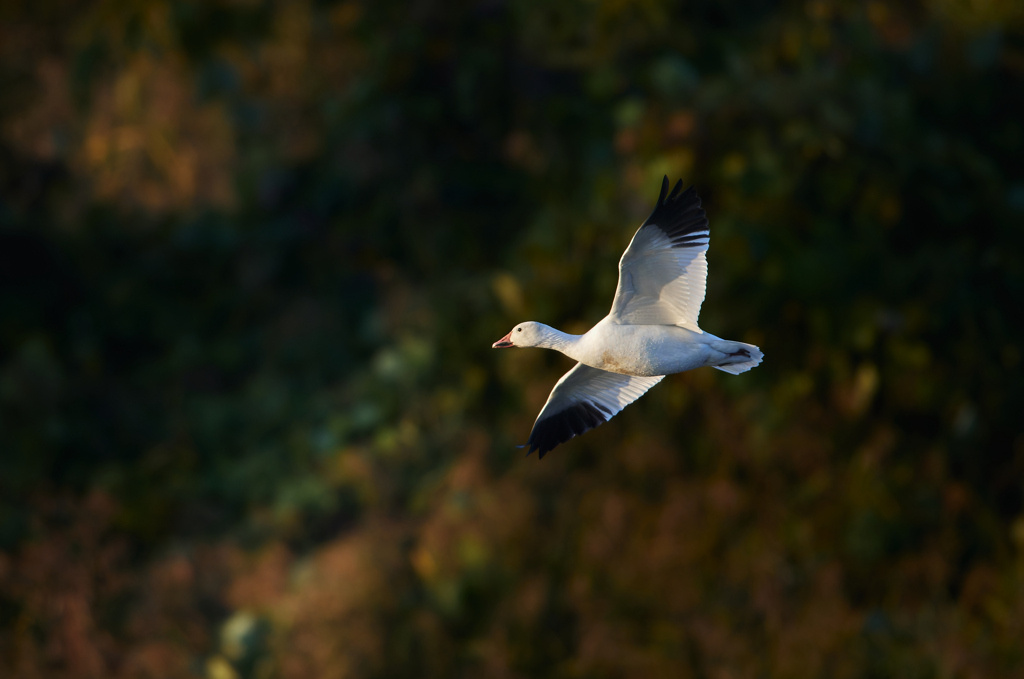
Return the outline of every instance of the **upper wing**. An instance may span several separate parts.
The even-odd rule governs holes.
[[[705,295],[707,268],[705,255],[709,244],[709,224],[693,186],[681,193],[681,179],[666,200],[669,183],[666,175],[655,209],[637,232],[620,260],[618,284],[610,316],[624,324],[649,325],[678,325],[701,333],[696,321]]]
[[[664,376],[640,377],[608,372],[579,363],[563,376],[555,386],[534,425],[528,441],[529,454],[538,449],[540,458],[558,445],[607,421],[661,380]]]

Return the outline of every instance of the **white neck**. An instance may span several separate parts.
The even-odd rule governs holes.
[[[543,348],[547,348],[556,350],[572,358],[575,358],[575,350],[582,336],[569,334],[558,330],[549,326],[544,326],[544,333],[540,341],[536,346]]]

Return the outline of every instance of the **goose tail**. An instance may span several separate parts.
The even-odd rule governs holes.
[[[721,353],[722,357],[720,361],[711,366],[717,369],[735,375],[743,373],[759,365],[763,359],[763,354],[757,346],[740,342],[722,340],[712,343],[712,348]]]

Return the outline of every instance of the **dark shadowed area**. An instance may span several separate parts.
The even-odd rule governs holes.
[[[6,0],[0,4],[0,675],[7,679],[247,678],[959,678],[1024,676],[1024,20],[1020,0],[804,1],[526,0],[463,2],[225,0]],[[716,335],[761,346],[765,363],[740,377],[706,369],[669,377],[610,422],[536,460],[519,449],[550,389],[573,362],[553,352],[489,348],[518,322],[531,319],[579,333],[608,313],[620,255],[657,198],[663,175],[696,185],[710,218],[709,285],[700,325]]]

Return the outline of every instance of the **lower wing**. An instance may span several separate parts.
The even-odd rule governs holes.
[[[538,449],[541,458],[553,448],[606,422],[664,378],[664,376],[640,377],[608,372],[579,363],[558,381],[537,419],[528,440],[529,454]]]

